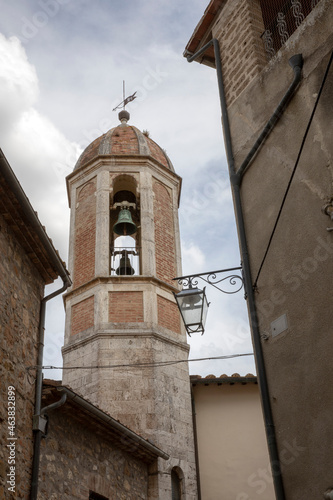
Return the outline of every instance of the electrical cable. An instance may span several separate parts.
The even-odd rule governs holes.
[[[29,371],[33,369],[59,369],[63,370],[92,369],[107,369],[139,367],[146,368],[150,368],[167,366],[182,363],[212,360],[230,359],[233,358],[247,356],[253,356],[253,353],[245,353],[241,354],[237,354],[229,355],[214,357],[201,358],[193,359],[173,360],[157,362],[147,362],[127,364],[112,365],[80,366],[63,367],[59,366],[43,366],[41,367],[36,365],[28,367],[27,370]]]
[[[319,102],[328,74],[333,58],[333,52],[332,52],[320,87],[315,103],[304,134],[301,144],[294,167],[289,181],[277,216],[266,250],[258,271],[256,278],[253,285],[254,290],[257,286],[257,283],[263,266],[265,261],[275,233],[281,214],[295,174],[307,137],[313,118]]]

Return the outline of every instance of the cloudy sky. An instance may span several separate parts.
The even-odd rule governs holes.
[[[186,45],[209,0],[94,0],[43,0],[23,2],[19,0],[0,0],[0,146],[63,259],[67,261],[68,248],[69,216],[65,178],[71,171],[80,152],[94,139],[118,124],[117,113],[111,110],[122,100],[122,81],[126,81],[126,96],[136,91],[138,98],[128,106],[133,126],[150,131],[150,137],[166,150],[183,182],[180,211],[183,266],[183,274],[205,272],[239,266],[240,260],[224,148],[215,70],[195,63],[189,64],[182,55]],[[214,357],[252,352],[245,301],[242,292],[227,296],[207,285],[207,295],[211,303],[204,336],[193,336],[190,340],[191,347],[190,358]],[[63,342],[64,320],[62,300],[58,298],[49,303],[47,311],[46,343],[44,365],[62,365],[61,348]],[[253,356],[243,356],[228,360],[214,360],[190,363],[191,374],[210,375],[255,373]],[[59,370],[46,372],[48,377],[61,378]],[[57,283],[47,288],[47,293],[61,284]]]

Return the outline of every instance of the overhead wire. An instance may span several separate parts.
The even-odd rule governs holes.
[[[41,367],[37,365],[28,367],[27,369],[28,371],[39,368],[51,370],[54,369],[68,370],[97,369],[105,369],[128,368],[150,368],[168,366],[183,363],[202,361],[213,360],[219,360],[237,358],[235,357],[253,356],[253,353],[239,353],[241,354],[236,354],[213,357],[197,358],[193,359],[171,360],[156,362],[143,362],[126,364],[110,365],[103,365],[81,366],[65,366],[67,367],[55,366],[49,365]]]

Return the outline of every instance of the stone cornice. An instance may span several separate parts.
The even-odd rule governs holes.
[[[72,288],[62,296],[65,302],[68,298],[73,298],[83,293],[88,291],[101,284],[118,284],[123,285],[144,284],[152,284],[166,291],[173,293],[173,292],[177,293],[180,290],[175,286],[173,286],[155,277],[151,276],[143,276],[140,275],[136,276],[114,276],[104,277],[100,276],[94,278],[88,282],[76,288]]]
[[[153,338],[177,347],[188,353],[191,347],[185,342],[178,341],[167,336],[160,332],[156,328],[148,327],[142,327],[141,323],[138,329],[138,324],[133,324],[133,328],[128,328],[128,323],[126,328],[121,328],[109,330],[101,328],[98,332],[94,333],[88,332],[82,335],[82,333],[78,334],[72,338],[68,344],[62,348],[62,353],[64,354],[97,340],[105,338],[109,339],[113,337],[124,338],[129,338],[133,339],[134,337],[149,338]],[[81,338],[76,338],[79,335]]]
[[[172,179],[173,183],[179,184],[179,189],[178,204],[179,202],[182,182],[182,178],[177,174],[166,167],[151,156],[147,155],[135,154],[137,155],[100,155],[88,162],[80,168],[72,172],[66,177],[66,181],[69,204],[70,206],[70,185],[81,178],[85,178],[94,172],[98,172],[102,168],[108,167],[106,168],[112,173],[112,168],[117,167],[133,166],[133,165],[141,167],[150,167],[158,173],[169,179]]]

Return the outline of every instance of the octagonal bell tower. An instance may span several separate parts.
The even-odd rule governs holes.
[[[66,317],[65,344],[63,348],[64,371],[63,382],[143,437],[150,440],[170,456],[168,461],[159,459],[158,468],[151,476],[148,499],[163,499],[172,498],[171,472],[174,484],[176,473],[184,499],[193,500],[197,498],[190,388],[188,367],[187,360],[189,348],[173,294],[177,290],[173,277],[181,275],[181,263],[178,212],[181,182],[165,152],[145,133],[128,124],[129,114],[123,110],[120,114],[121,124],[95,140],[85,149],[67,180],[68,193],[71,212],[69,264],[73,284],[65,296]],[[90,369],[67,369],[82,366]]]

